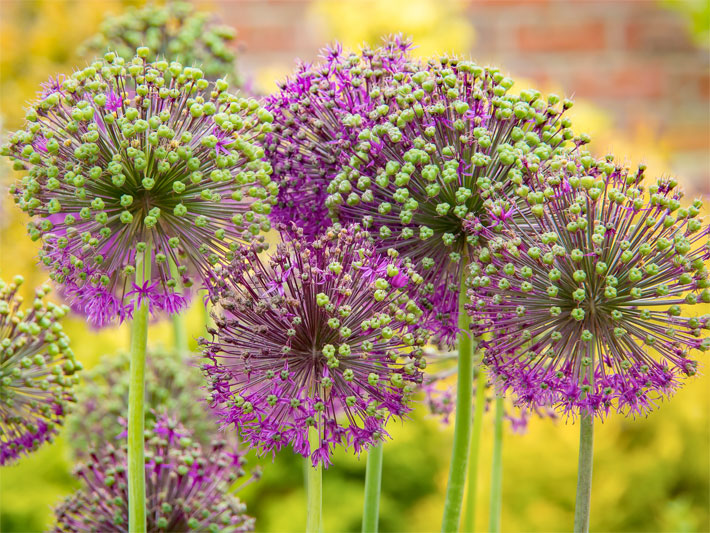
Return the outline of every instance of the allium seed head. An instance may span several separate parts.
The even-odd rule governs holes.
[[[234,533],[254,530],[254,520],[246,515],[246,506],[233,494],[232,487],[236,481],[244,476],[244,458],[221,441],[215,441],[209,446],[202,447],[192,439],[189,432],[172,418],[164,414],[158,414],[154,428],[145,431],[145,459],[147,532],[151,533],[166,532],[211,532]],[[128,520],[127,455],[124,448],[118,448],[109,442],[104,442],[90,454],[89,460],[75,471],[82,484],[81,488],[55,509],[55,532],[70,533],[90,532],[121,533],[127,530]]]
[[[83,385],[77,393],[77,407],[69,418],[70,445],[75,455],[83,457],[92,449],[98,449],[104,442],[111,442],[118,445],[117,440],[124,431],[119,421],[126,415],[128,407],[129,375],[130,357],[126,352],[103,357],[97,366],[83,374]],[[146,358],[146,427],[151,427],[155,422],[155,412],[167,411],[176,415],[179,423],[190,428],[193,439],[205,447],[214,438],[218,426],[205,400],[204,385],[200,371],[191,362],[171,352],[160,350],[150,350]]]
[[[358,141],[358,126],[368,127],[388,112],[382,106],[383,93],[390,91],[392,81],[407,72],[418,71],[408,54],[411,43],[399,37],[389,37],[378,48],[365,47],[359,53],[345,52],[337,44],[322,51],[321,60],[314,65],[302,64],[293,76],[282,84],[279,91],[267,98],[265,107],[274,114],[273,133],[267,136],[265,145],[267,157],[274,167],[274,179],[280,183],[279,200],[272,213],[274,221],[289,224],[294,221],[302,228],[306,237],[312,239],[328,228],[330,222],[325,204],[328,184],[341,169],[341,160],[349,155]]]
[[[358,221],[379,236],[381,249],[394,248],[412,260],[425,278],[424,293],[427,297],[426,308],[440,324],[437,333],[442,344],[452,344],[457,330],[457,305],[462,262],[471,260],[477,236],[465,234],[463,223],[470,214],[482,216],[493,193],[516,191],[530,175],[538,173],[549,159],[572,137],[569,121],[560,115],[572,104],[553,95],[544,100],[537,91],[522,91],[519,96],[507,94],[514,82],[496,70],[454,58],[443,58],[412,74],[398,77],[379,95],[378,108],[383,114],[377,121],[365,120],[365,116],[355,115],[347,126],[360,141],[353,146],[341,172],[329,183],[327,203],[331,217],[344,224]]]
[[[290,443],[295,452],[328,466],[333,449],[339,444],[359,451],[385,438],[385,426],[392,417],[402,417],[409,409],[410,397],[421,380],[422,352],[428,333],[421,325],[422,312],[411,297],[422,278],[394,254],[384,256],[376,253],[367,233],[353,226],[342,229],[332,229],[310,244],[297,231],[280,245],[275,254],[266,260],[246,248],[226,271],[223,285],[216,287],[215,300],[222,308],[212,342],[203,341],[208,361],[203,367],[210,384],[213,404],[225,424],[236,424],[246,442],[263,453],[278,451]],[[318,448],[309,447],[309,427],[318,434]]]
[[[114,50],[127,61],[131,60],[137,48],[142,46],[149,47],[151,51],[147,58],[150,62],[158,59],[175,60],[189,66],[194,66],[202,69],[208,79],[227,77],[233,85],[239,86],[241,81],[236,72],[235,55],[230,43],[235,39],[236,33],[232,26],[215,24],[215,17],[209,13],[196,11],[190,2],[177,1],[161,5],[149,4],[140,8],[130,7],[121,15],[111,15],[105,18],[98,33],[83,44],[79,53],[90,60],[102,55],[108,50]]]
[[[514,219],[492,226],[475,222],[468,228],[488,242],[471,266],[470,295],[475,334],[487,335],[485,361],[502,390],[512,392],[522,405],[554,405],[569,413],[589,412],[602,417],[612,409],[629,414],[642,414],[653,408],[657,400],[673,392],[684,377],[697,373],[692,352],[710,348],[710,340],[702,334],[710,325],[710,315],[694,316],[694,304],[710,301],[707,261],[710,257],[708,228],[699,217],[701,201],[683,208],[675,179],[663,179],[644,190],[641,171],[632,174],[608,160],[596,161],[584,155],[559,167],[557,174],[549,176],[545,185],[552,190],[532,223],[521,228]]]
[[[29,109],[26,128],[13,134],[1,151],[15,162],[15,169],[30,171],[11,188],[18,206],[34,219],[29,226],[30,237],[42,240],[41,259],[76,308],[83,310],[93,324],[100,326],[130,315],[136,301],[147,301],[152,311],[174,313],[188,303],[179,288],[208,278],[219,264],[228,263],[238,244],[253,240],[269,227],[268,215],[278,187],[270,181],[270,165],[262,161],[263,151],[254,141],[268,129],[272,117],[255,102],[231,95],[224,79],[209,84],[200,70],[165,61],[146,62],[147,49],[141,49],[129,64],[113,52],[62,82],[61,89],[46,95]],[[146,249],[152,264],[152,276],[139,286],[134,283],[136,263]]]
[[[29,309],[21,309],[22,299],[17,293],[23,277],[17,276],[12,283],[0,282],[0,465],[8,464],[22,454],[34,451],[43,443],[51,441],[64,421],[70,403],[76,401],[71,388],[78,382],[77,372],[83,367],[75,358],[59,320],[68,312],[68,308],[43,301],[50,289],[46,285],[36,290],[34,301]]]

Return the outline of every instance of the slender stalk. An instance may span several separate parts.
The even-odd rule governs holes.
[[[306,458],[307,480],[307,516],[306,533],[320,533],[322,530],[322,466],[320,462],[316,466],[312,466],[310,458]],[[318,431],[314,428],[309,428],[309,441],[311,446],[311,453],[319,444]]]
[[[379,510],[383,456],[383,444],[382,443],[371,447],[368,452],[365,483],[365,497],[362,527],[362,533],[377,533],[379,520]]]
[[[173,336],[174,348],[176,352],[179,356],[184,356],[189,352],[188,343],[188,337],[185,319],[181,313],[177,313],[172,315]],[[176,264],[170,259],[170,266],[171,274],[175,280],[180,278]],[[175,289],[182,291],[182,288],[178,289]]]
[[[575,508],[574,529],[574,533],[587,533],[589,529],[590,508],[593,462],[593,429],[594,419],[593,415],[586,414],[582,414],[580,424],[580,439],[579,454],[577,487]]]
[[[499,533],[501,525],[502,485],[502,456],[503,434],[503,418],[504,412],[503,397],[496,397],[495,413],[494,436],[494,440],[492,462],[491,489],[489,523],[489,531],[492,533]]]
[[[127,439],[128,451],[128,466],[129,532],[134,533],[146,533],[145,486],[144,430],[145,370],[148,322],[148,304],[145,300],[141,301],[137,300],[135,304],[131,335],[131,347]],[[151,250],[149,245],[143,253],[139,253],[136,266],[136,285],[142,286],[146,280],[150,279],[151,259]]]
[[[481,439],[485,409],[486,375],[479,360],[478,370],[476,378],[476,388],[475,409],[473,417],[473,426],[469,459],[468,489],[467,494],[467,512],[465,516],[463,531],[467,533],[473,533],[475,530],[476,506],[476,501],[478,481],[478,473]]]
[[[458,347],[458,366],[457,393],[454,437],[442,526],[442,532],[454,532],[458,531],[461,515],[466,478],[471,437],[472,417],[473,371],[473,355],[475,348],[475,343],[470,332],[470,318],[464,307],[467,301],[465,277],[462,273],[459,296],[458,324],[459,328]],[[463,272],[467,271],[464,264]]]

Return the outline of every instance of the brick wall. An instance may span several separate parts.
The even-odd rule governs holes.
[[[616,127],[623,132],[637,130],[640,124],[649,129],[646,136],[659,139],[671,153],[670,166],[692,192],[710,193],[710,51],[695,45],[689,35],[685,18],[651,0],[467,0],[463,15],[470,20],[476,35],[472,57],[481,63],[496,64],[513,76],[529,78],[542,86],[555,86],[566,95],[586,99],[611,112]],[[215,6],[227,22],[238,28],[245,51],[242,61],[243,68],[248,74],[264,68],[283,72],[294,65],[294,59],[312,60],[328,37],[308,13],[309,0],[232,0]]]

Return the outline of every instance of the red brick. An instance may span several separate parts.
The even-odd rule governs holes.
[[[573,51],[578,52],[603,50],[606,46],[605,25],[600,21],[591,21],[589,22],[564,24],[536,25],[525,25],[518,28],[517,33],[517,43],[522,52],[564,52]]]
[[[689,36],[686,24],[682,23],[673,17],[668,17],[662,20],[633,21],[627,24],[625,31],[625,39],[627,47],[636,50],[658,53],[688,52],[694,49],[693,43]]]
[[[243,26],[237,28],[237,39],[242,46],[246,49],[248,53],[274,52],[280,52],[287,51],[293,48],[295,44],[295,33],[294,28],[283,26]]]
[[[639,98],[650,99],[663,97],[666,80],[663,69],[654,65],[650,66],[630,66],[611,71],[586,70],[573,77],[572,89],[576,96],[595,99],[604,98]]]

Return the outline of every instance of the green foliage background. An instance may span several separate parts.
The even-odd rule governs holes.
[[[710,377],[701,374],[647,418],[629,419],[613,416],[597,427],[591,529],[595,531],[629,531],[710,532]],[[35,0],[4,3],[0,24],[0,115],[2,131],[19,127],[24,102],[35,94],[39,82],[61,71],[70,71],[77,45],[95,31],[104,11],[120,9],[121,1]],[[577,427],[570,421],[533,420],[526,435],[505,434],[504,459],[503,531],[567,531],[572,523],[576,475]],[[436,531],[439,527],[453,430],[428,417],[423,403],[415,411],[411,421],[392,427],[393,442],[386,444],[381,511],[381,531]],[[51,507],[75,488],[66,440],[72,438],[65,430],[56,442],[0,471],[0,532],[41,531],[51,527]],[[257,523],[257,531],[299,531],[305,523],[302,462],[287,451],[273,460],[252,458],[252,463],[263,465],[264,477],[241,493]],[[334,465],[324,474],[325,531],[359,531],[365,461],[339,452]],[[46,280],[46,274],[35,265],[36,245],[25,236],[25,217],[14,209],[4,190],[12,177],[6,163],[1,162],[0,177],[3,192],[0,204],[0,275],[9,278],[18,273],[25,275],[27,291]],[[74,342],[75,353],[90,368],[100,356],[128,348],[128,328],[94,332],[78,317],[67,319],[66,330]],[[492,420],[485,420],[478,530],[485,530]],[[446,9],[445,16],[455,16],[456,2],[416,1],[417,7],[435,10],[422,20],[436,19],[436,9]],[[168,324],[155,324],[150,331],[151,342],[170,346],[171,333]],[[441,35],[427,24],[402,28],[430,43]],[[202,335],[202,311],[194,307],[187,318],[191,337]],[[389,9],[393,14],[389,26],[378,23],[373,33],[397,30],[397,9]],[[457,33],[466,49],[473,36],[457,25]],[[633,146],[633,153],[655,154],[654,145]],[[370,37],[367,30],[358,26],[358,39]],[[582,118],[580,129],[595,129]],[[449,50],[458,46],[447,41],[441,44]],[[600,113],[595,112],[589,122],[600,121]],[[349,35],[334,35],[348,42]],[[323,33],[332,37],[333,28]]]

